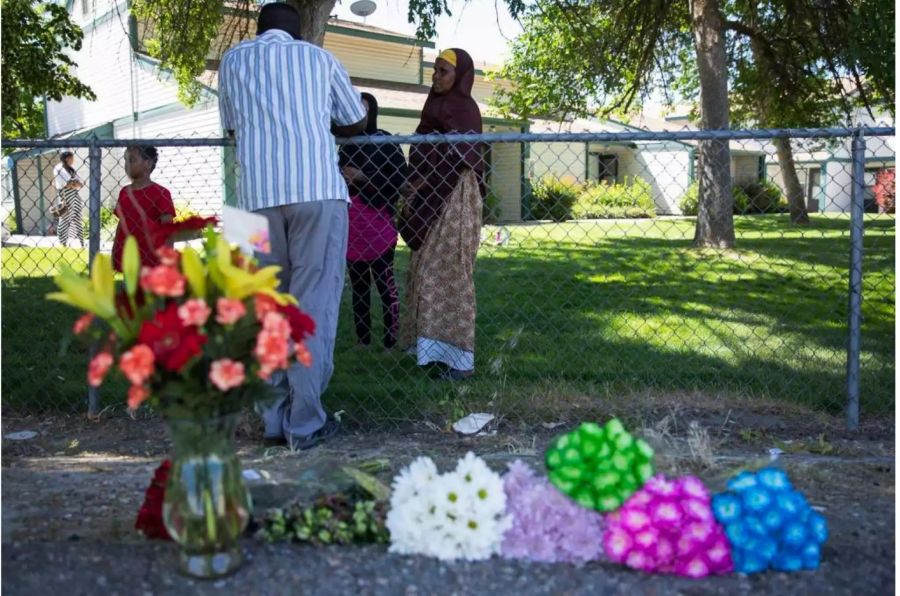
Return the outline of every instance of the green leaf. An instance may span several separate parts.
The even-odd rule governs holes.
[[[383,501],[388,501],[390,498],[390,490],[388,486],[373,476],[358,469],[348,466],[346,466],[341,469],[356,482],[361,487],[376,500]]]

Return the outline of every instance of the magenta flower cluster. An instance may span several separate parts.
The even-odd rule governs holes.
[[[606,555],[612,560],[643,572],[669,574],[695,578],[730,573],[733,569],[730,546],[723,529],[717,522],[712,512],[710,495],[702,481],[692,476],[680,477],[672,481],[659,474],[652,478],[639,490],[627,500],[623,507],[606,517],[603,542]]]

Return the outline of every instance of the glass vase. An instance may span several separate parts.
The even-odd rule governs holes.
[[[249,522],[253,504],[243,480],[241,464],[236,454],[233,438],[238,415],[222,417],[203,419],[169,419],[168,424],[173,444],[172,465],[167,483],[163,508],[163,520],[171,536],[180,546],[180,564],[182,572],[190,576],[200,578],[216,578],[229,574],[239,567],[242,560],[238,540]]]

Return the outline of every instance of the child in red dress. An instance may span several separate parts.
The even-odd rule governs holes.
[[[121,189],[115,211],[119,221],[116,231],[112,255],[114,268],[118,271],[122,272],[122,253],[127,236],[132,234],[136,238],[140,254],[141,266],[153,267],[160,263],[156,251],[159,247],[154,234],[159,225],[171,222],[175,216],[175,210],[170,191],[149,179],[158,161],[158,153],[155,147],[143,145],[127,147],[125,155],[125,171],[132,183]]]

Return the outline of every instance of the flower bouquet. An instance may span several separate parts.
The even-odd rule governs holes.
[[[175,448],[162,512],[168,533],[182,546],[182,570],[198,577],[216,577],[230,572],[241,563],[236,541],[249,520],[251,506],[232,441],[238,412],[245,406],[274,397],[273,389],[266,381],[277,371],[287,369],[295,359],[308,367],[312,358],[303,341],[314,332],[314,321],[297,307],[294,297],[277,291],[279,267],[258,268],[254,260],[235,250],[209,226],[203,233],[203,254],[189,247],[179,251],[164,245],[158,252],[160,265],[142,268],[135,238],[127,238],[123,253],[123,280],[117,285],[109,255],[98,254],[93,261],[89,280],[66,268],[55,280],[60,290],[47,297],[87,311],[74,325],[75,335],[92,341],[98,348],[88,367],[88,384],[97,388],[113,370],[130,382],[126,403],[132,412],[147,403],[167,419]]]

